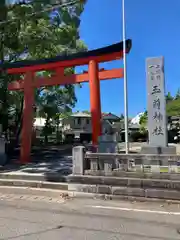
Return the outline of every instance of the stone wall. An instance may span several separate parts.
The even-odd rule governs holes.
[[[91,174],[89,173],[95,171],[99,171],[99,170],[106,175],[116,175],[118,171],[119,172],[125,171],[128,172],[143,172],[176,173],[180,173],[180,156],[176,155],[162,155],[140,154],[102,154],[90,153],[85,155],[86,160],[90,162],[90,169],[85,171],[86,174]]]
[[[150,172],[157,173],[176,173],[176,174],[180,173],[180,155],[169,155],[161,154],[157,155],[149,154],[127,154],[105,153],[95,153],[87,152],[83,146],[74,148],[73,153],[73,174],[79,174],[83,175],[85,174],[92,175],[96,175],[100,174],[101,175],[116,176],[124,172],[135,172],[152,173]]]

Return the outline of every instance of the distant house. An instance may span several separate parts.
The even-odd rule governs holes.
[[[136,132],[138,132],[140,129],[140,125],[138,123],[134,123],[133,124],[132,119],[129,119],[128,129],[129,131],[129,135],[131,135],[131,133]],[[120,120],[121,121],[117,124],[115,125],[118,125],[117,129],[120,129],[120,133],[121,139],[124,143],[125,139],[125,128],[124,119]]]
[[[75,112],[70,116],[66,118],[62,119],[60,119],[60,123],[59,127],[62,133],[62,137],[64,141],[71,142],[75,140],[82,141],[80,142],[86,141],[90,142],[92,139],[92,137],[91,114],[87,112]],[[107,130],[118,134],[116,135],[119,136],[119,141],[121,138],[124,142],[124,131],[125,133],[124,124],[124,119],[120,120],[120,119],[117,115],[110,113],[102,113],[102,129],[107,129]],[[36,131],[39,136],[41,130],[45,124],[45,119],[41,118],[36,118],[34,122],[34,127],[39,131]],[[129,131],[130,133],[136,131],[138,131],[140,127],[139,124],[131,123],[131,118],[129,121]]]
[[[180,116],[172,116],[168,118],[168,128],[169,130],[176,129],[180,128]]]
[[[64,139],[68,141],[72,141],[75,139],[77,139],[81,141],[91,141],[92,137],[91,117],[91,115],[90,113],[82,112],[78,112],[74,113],[68,118],[62,120],[62,130],[64,137]],[[102,116],[102,128],[111,128],[113,131],[113,127],[112,127],[114,123],[120,121],[120,118],[117,116],[111,113],[103,113]]]
[[[46,119],[42,118],[35,118],[34,121],[34,125],[33,123],[34,127],[39,128],[41,128],[45,126]]]

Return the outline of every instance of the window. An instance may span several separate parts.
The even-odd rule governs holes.
[[[81,123],[81,118],[77,118],[77,124],[80,125]]]

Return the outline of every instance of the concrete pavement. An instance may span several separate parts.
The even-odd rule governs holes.
[[[33,196],[33,202],[32,200],[32,196],[18,196],[11,194],[0,194],[0,240],[16,239],[21,240],[37,240],[62,239],[85,240],[99,240],[114,239],[127,240],[147,240],[151,239],[158,240],[171,240],[180,239],[179,228],[180,230],[180,208],[178,204],[171,204],[143,203],[122,201],[120,202],[113,201],[91,200],[58,199],[50,198],[52,199],[42,198]]]

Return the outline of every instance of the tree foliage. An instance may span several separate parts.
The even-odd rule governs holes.
[[[170,92],[167,93],[166,98],[166,113],[168,117],[176,116],[180,116],[180,90],[179,88],[174,96],[172,96]],[[142,116],[141,116],[140,120],[139,124],[140,123],[142,129],[145,128],[147,128],[148,113],[146,110]]]
[[[147,125],[148,115],[147,111],[145,111],[141,116],[139,122],[140,126],[141,126],[140,130],[141,132],[145,132],[146,130]]]
[[[81,1],[69,7],[58,7],[52,11],[44,11],[45,8],[50,6],[50,1],[45,1],[34,0],[26,2],[25,1],[18,4],[2,7],[6,13],[0,20],[0,63],[12,62],[23,59],[34,59],[47,58],[65,54],[65,55],[81,51],[86,51],[86,47],[80,39],[79,32],[80,20],[80,16],[84,9],[84,3]],[[64,86],[55,86],[46,88],[42,88],[35,91],[36,109],[36,114],[46,117],[47,127],[50,123],[50,119],[57,119],[58,113],[70,111],[77,101],[75,94],[75,90],[73,85],[68,85]],[[0,122],[3,126],[3,130],[12,129],[12,124],[17,133],[18,126],[21,129],[21,124],[23,105],[23,94],[19,92],[11,92],[7,91],[8,82],[21,78],[23,76],[9,76],[4,72],[0,72]],[[74,68],[65,69],[65,74],[70,74],[74,73]],[[41,72],[40,75],[51,76],[52,72]],[[7,22],[1,22],[5,20]]]
[[[180,116],[180,98],[176,99],[174,99],[167,104],[166,108],[167,114],[169,117],[174,116]]]
[[[123,120],[124,119],[124,115],[125,114],[121,113],[120,118],[120,120]]]

